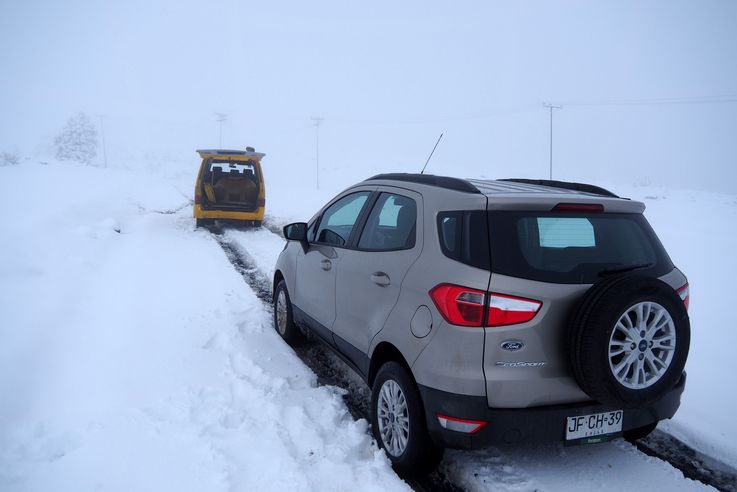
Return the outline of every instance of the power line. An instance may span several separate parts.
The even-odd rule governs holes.
[[[319,128],[320,124],[324,121],[324,117],[313,117],[309,118],[312,120],[315,127],[315,141],[316,175],[316,189],[319,189]]]
[[[222,148],[222,127],[223,123],[227,120],[228,115],[227,114],[215,112],[214,114],[216,118],[216,120],[219,124],[219,148],[223,149]]]
[[[567,106],[647,106],[670,105],[697,104],[708,104],[731,103],[737,102],[737,94],[721,94],[723,95],[705,96],[689,96],[681,97],[659,98],[627,99],[600,100],[582,101],[573,101],[564,103]]]
[[[101,135],[103,151],[104,162],[104,166],[106,169],[108,165],[106,151],[106,147],[104,127],[103,120],[105,116],[104,114],[98,114],[99,121],[100,123]]]

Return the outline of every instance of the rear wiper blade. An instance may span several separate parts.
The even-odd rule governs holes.
[[[598,272],[598,276],[604,276],[621,273],[632,271],[639,269],[647,268],[653,266],[653,263],[643,263],[639,264],[627,265],[626,266],[610,268],[606,268]]]

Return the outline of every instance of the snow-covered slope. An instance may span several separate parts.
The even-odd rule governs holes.
[[[45,166],[33,164],[0,169],[0,193],[13,208],[0,229],[0,311],[3,315],[0,336],[0,491],[158,490],[346,490],[356,488],[379,491],[407,489],[369,438],[366,421],[353,422],[336,390],[316,385],[315,377],[272,330],[268,315],[207,232],[194,231],[188,200],[173,183],[146,174],[56,164]]]

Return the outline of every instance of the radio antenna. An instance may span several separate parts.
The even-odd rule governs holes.
[[[424,174],[424,171],[439,143],[443,135],[443,133],[441,133],[434,146],[429,156],[428,157],[426,162],[422,169],[421,173],[419,174]]]

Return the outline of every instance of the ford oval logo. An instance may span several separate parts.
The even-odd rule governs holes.
[[[524,343],[519,340],[506,340],[501,343],[500,346],[503,350],[514,352],[518,351],[524,348]]]

